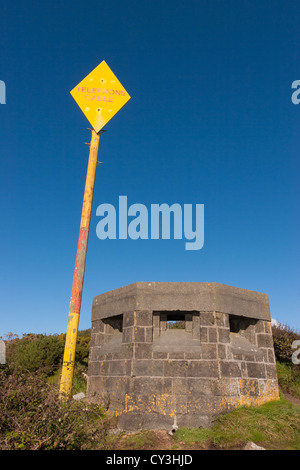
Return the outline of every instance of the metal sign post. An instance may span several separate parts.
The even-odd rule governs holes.
[[[60,387],[60,398],[69,398],[71,394],[74,372],[76,345],[78,331],[86,258],[87,248],[92,206],[96,171],[99,142],[101,131],[104,126],[121,108],[131,98],[106,63],[103,61],[71,91],[71,94],[93,127],[84,195],[77,251],[73,281],[66,338]]]
[[[95,179],[100,133],[98,135],[93,129],[92,134],[86,180],[82,210],[80,227],[77,251],[73,281],[66,338],[60,388],[60,397],[69,397],[71,393],[74,371],[75,358],[77,335],[78,329],[82,295],[85,267],[88,239],[92,205]]]

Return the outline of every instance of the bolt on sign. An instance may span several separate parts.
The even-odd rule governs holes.
[[[97,134],[106,124],[131,98],[105,61],[103,61],[70,92],[92,126]]]

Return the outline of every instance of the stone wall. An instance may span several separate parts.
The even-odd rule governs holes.
[[[206,310],[197,310],[189,302],[190,309],[175,310],[176,298],[171,301],[159,303],[165,308],[157,311],[158,302],[153,302],[154,309],[135,309],[126,311],[123,304],[123,313],[113,311],[114,315],[109,317],[109,303],[105,298],[106,318],[103,306],[100,296],[94,299],[91,344],[88,377],[88,400],[100,403],[104,408],[117,415],[119,428],[126,430],[151,429],[170,429],[176,421],[177,426],[208,427],[216,415],[229,410],[238,405],[260,404],[273,399],[278,399],[278,390],[275,359],[270,319],[266,313],[255,316],[251,305],[252,316],[237,315],[237,306],[230,309],[226,300],[226,311],[208,311],[209,305],[205,305]],[[182,322],[183,329],[167,328],[168,323],[178,319]],[[173,283],[175,297],[176,285],[182,283]],[[165,310],[168,302],[172,309]],[[214,283],[213,288],[217,290],[219,285]],[[101,305],[101,314],[99,315],[98,305]],[[163,283],[159,283],[159,294]],[[250,291],[246,291],[248,302]],[[254,297],[257,301],[257,293],[253,293]],[[225,285],[228,290],[235,289]],[[152,291],[152,298],[157,296]],[[136,302],[143,307],[143,302]],[[126,295],[124,291],[118,294]]]

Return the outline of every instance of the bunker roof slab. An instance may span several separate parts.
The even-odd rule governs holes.
[[[207,312],[212,311],[219,312],[251,318],[270,321],[271,320],[268,295],[266,294],[222,284],[213,282],[138,282],[107,292],[93,298],[92,321],[123,314],[130,311],[143,311],[147,310],[156,311],[192,311]]]

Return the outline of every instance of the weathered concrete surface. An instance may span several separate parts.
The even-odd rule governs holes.
[[[268,296],[265,294],[243,289],[216,283],[186,282],[138,282],[127,286],[102,294],[94,298],[92,314],[92,321],[98,319],[121,314],[134,310],[151,310],[170,311],[175,310],[194,311],[217,311],[230,314],[271,321]]]
[[[89,400],[99,403],[112,413],[118,415],[118,428],[126,430],[153,429],[170,429],[173,425],[194,427],[209,426],[216,415],[240,405],[260,404],[273,399],[278,399],[278,388],[268,298],[265,294],[214,283],[136,283],[99,296],[94,299],[92,317],[92,335],[89,362],[87,395]],[[183,319],[184,330],[167,329],[167,320]]]

